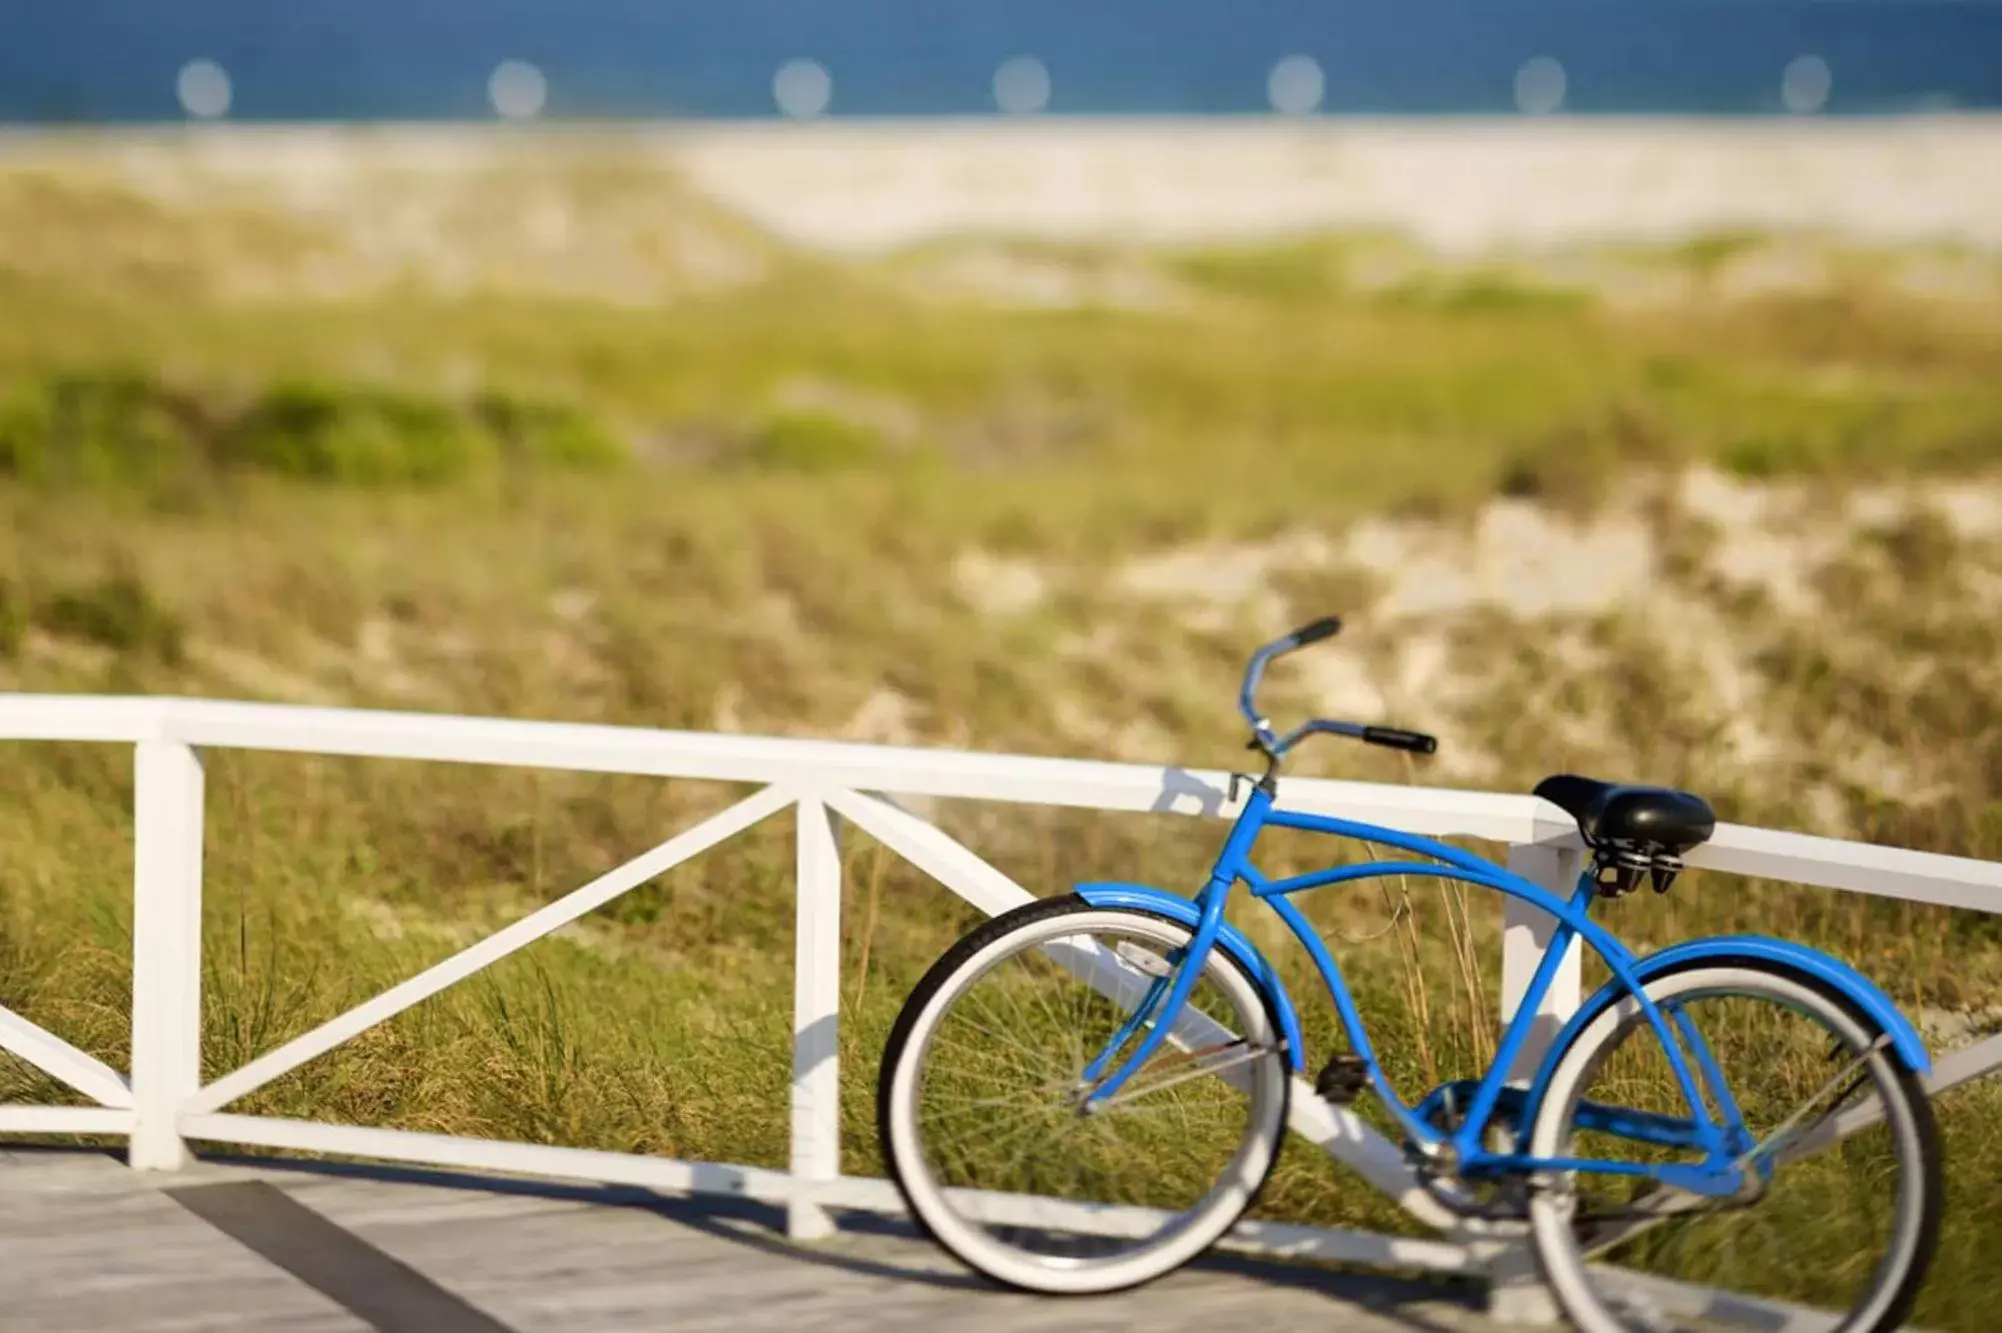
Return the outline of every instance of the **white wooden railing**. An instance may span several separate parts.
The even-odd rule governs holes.
[[[905,807],[904,798],[959,798],[1101,809],[1229,816],[1228,775],[1139,765],[631,728],[197,700],[0,694],[0,740],[132,743],[136,752],[132,1068],[123,1073],[0,1007],[0,1046],[95,1101],[95,1107],[0,1105],[0,1132],[126,1135],[133,1168],[172,1171],[185,1163],[189,1138],[507,1173],[750,1197],[785,1205],[792,1235],[811,1239],[833,1230],[829,1210],[902,1211],[889,1182],[841,1174],[836,1037],[841,896],[838,824],[847,819],[981,910],[997,914],[1032,897],[1024,888]],[[789,1171],[232,1114],[223,1109],[247,1093],[789,806],[797,815],[796,979]],[[471,763],[756,783],[759,791],[404,982],[206,1085],[200,1079],[203,750],[214,748]],[[1225,1243],[1237,1248],[1488,1276],[1502,1315],[1541,1323],[1551,1312],[1524,1263],[1519,1231],[1460,1220],[1420,1187],[1398,1148],[1351,1112],[1330,1106],[1301,1084],[1290,1124],[1441,1234],[1428,1240],[1247,1221]],[[1987,912],[2002,912],[2002,864],[1721,823],[1711,841],[1687,858],[1693,867]],[[1287,808],[1374,821],[1420,834],[1506,843],[1510,867],[1543,885],[1567,891],[1577,871],[1581,840],[1567,815],[1531,796],[1291,778],[1283,788]],[[1510,899],[1503,924],[1502,1019],[1511,1015],[1548,936],[1549,918]],[[1929,1083],[1935,1093],[2002,1066],[2002,1035],[1960,1048],[1937,1061]],[[1545,1004],[1544,1040],[1579,998],[1576,949]],[[1070,1220],[1118,1230],[1116,1214]],[[1698,1301],[1734,1300],[1725,1293],[1697,1293]]]

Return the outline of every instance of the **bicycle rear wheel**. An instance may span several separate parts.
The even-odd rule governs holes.
[[[929,1234],[967,1266],[1009,1286],[1049,1294],[1095,1293],[1130,1287],[1166,1273],[1206,1250],[1248,1209],[1276,1159],[1291,1081],[1268,999],[1242,968],[1214,949],[1168,1039],[1100,1111],[1081,1116],[1075,1099],[1085,1068],[1119,1032],[1155,981],[1172,973],[1192,932],[1166,917],[1131,909],[1101,910],[1068,896],[1026,905],[980,926],[941,958],[914,989],[892,1031],[880,1071],[878,1113],[883,1156],[912,1214]],[[1137,1045],[1137,1034],[1122,1044],[1119,1061]]]
[[[1768,1177],[1729,1199],[1711,1199],[1642,1179],[1582,1171],[1555,1176],[1531,1192],[1533,1242],[1549,1282],[1571,1318],[1586,1333],[1774,1327],[1775,1306],[1794,1310],[1800,1326],[1859,1333],[1895,1328],[1911,1311],[1936,1243],[1942,1192],[1939,1137],[1920,1082],[1896,1059],[1881,1028],[1826,983],[1760,959],[1691,964],[1649,979],[1645,990],[1674,1030],[1716,1122],[1726,1123],[1724,1096],[1739,1109],[1746,1134],[1730,1151],[1772,1164]],[[1681,1118],[1690,1114],[1655,1031],[1631,996],[1586,1023],[1560,1057],[1529,1137],[1533,1155],[1657,1164],[1701,1161],[1697,1150],[1640,1143],[1591,1108],[1615,1107]],[[1703,1073],[1702,1049],[1712,1053],[1723,1093]]]

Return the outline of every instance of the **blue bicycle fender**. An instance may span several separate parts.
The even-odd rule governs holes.
[[[1271,1001],[1293,1072],[1304,1070],[1304,1044],[1297,1011],[1277,973],[1256,946],[1236,927],[1226,921],[1220,927],[1216,945],[1238,963]],[[1195,929],[1202,910],[1191,900],[1148,886],[1118,882],[1095,882],[1074,885],[1074,893],[1095,908],[1135,908],[1156,913]]]
[[[1854,968],[1824,953],[1802,945],[1762,936],[1739,935],[1710,937],[1676,945],[1639,959],[1632,965],[1637,980],[1644,982],[1651,976],[1691,962],[1728,962],[1742,958],[1786,966],[1832,986],[1889,1035],[1895,1052],[1907,1069],[1922,1076],[1930,1071],[1931,1059],[1918,1032],[1883,990]],[[1615,977],[1583,1003],[1553,1041],[1538,1070],[1526,1098],[1524,1124],[1534,1116],[1560,1056],[1578,1032],[1626,992]]]

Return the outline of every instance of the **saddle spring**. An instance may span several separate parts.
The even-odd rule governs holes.
[[[1594,848],[1593,866],[1596,885],[1601,896],[1617,899],[1636,890],[1644,874],[1657,894],[1665,894],[1685,867],[1681,859],[1656,846],[1626,843],[1601,843]]]

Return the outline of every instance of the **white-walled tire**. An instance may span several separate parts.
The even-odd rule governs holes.
[[[1881,1029],[1836,990],[1807,975],[1758,959],[1699,962],[1649,978],[1645,990],[1656,1006],[1685,1006],[1717,998],[1766,1001],[1808,1018],[1832,1035],[1829,1076],[1854,1066],[1884,1105],[1882,1126],[1871,1129],[1898,1164],[1897,1186],[1883,1212],[1889,1237],[1860,1294],[1849,1298],[1847,1309],[1759,1292],[1738,1292],[1758,1300],[1809,1307],[1834,1318],[1830,1333],[1875,1333],[1895,1327],[1909,1315],[1936,1245],[1943,1185],[1936,1125],[1921,1083],[1886,1046],[1869,1052]],[[1532,1242],[1546,1279],[1570,1319],[1584,1333],[1627,1333],[1664,1328],[1758,1326],[1758,1307],[1718,1302],[1702,1313],[1703,1324],[1666,1322],[1700,1317],[1677,1307],[1700,1302],[1701,1281],[1677,1287],[1671,1274],[1644,1277],[1589,1261],[1576,1229],[1574,1187],[1588,1173],[1574,1173],[1572,1180],[1540,1182],[1530,1195]],[[1542,1158],[1576,1153],[1573,1141],[1575,1107],[1601,1066],[1626,1037],[1659,1044],[1634,998],[1627,995],[1586,1023],[1559,1058],[1529,1134],[1528,1152]],[[1812,1269],[1795,1270],[1743,1238],[1712,1246],[1711,1255],[1730,1255],[1746,1272],[1767,1271],[1786,1277],[1815,1276]],[[1823,1244],[1822,1264],[1853,1260],[1850,1251],[1831,1255],[1811,1224],[1790,1229],[1810,1245]],[[1775,1068],[1791,1055],[1775,1046],[1760,1053]],[[1730,1063],[1719,1056],[1727,1086],[1735,1081]],[[1733,1308],[1744,1311],[1745,1325],[1736,1324]]]
[[[1161,915],[1130,909],[1100,909],[1069,895],[1025,905],[979,926],[940,958],[914,988],[886,1043],[878,1087],[878,1133],[888,1171],[920,1228],[968,1267],[1006,1286],[1055,1296],[1098,1293],[1132,1287],[1167,1273],[1203,1253],[1249,1209],[1276,1159],[1286,1119],[1291,1075],[1268,997],[1227,953],[1213,949],[1201,977],[1205,1010],[1243,1045],[1177,1067],[1186,1073],[1156,1076],[1176,1058],[1170,1042],[1127,1084],[1133,1107],[1165,1118],[1142,1132],[1139,1162],[1143,1176],[1198,1182],[1203,1168],[1182,1158],[1192,1138],[1234,1149],[1198,1198],[1186,1209],[1076,1195],[1054,1203],[1050,1192],[948,1180],[971,1172],[971,1153],[952,1158],[957,1173],[934,1160],[940,1126],[967,1108],[1014,1100],[960,1095],[966,1084],[954,1083],[946,1111],[928,1115],[921,1105],[933,1052],[959,1005],[971,1010],[975,988],[1015,960],[1054,976],[1048,948],[1072,962],[1067,978],[1088,960],[1101,989],[1088,991],[1079,983],[1081,1023],[1110,1021],[1097,1000],[1104,984],[1136,986],[1163,955],[1188,944],[1190,928]],[[1121,1103],[1085,1119],[1066,1112],[1054,1088],[1104,1040],[1087,1033],[1046,1059],[1033,1045],[1064,1030],[1054,1008],[1049,1023],[1025,1018],[1008,1030],[966,1019],[970,1033],[993,1035],[996,1050],[1012,1061],[1017,1049],[1060,1075],[1025,1095],[1049,1094],[1053,1106],[1025,1109],[1005,1146],[1006,1165],[1046,1180],[1069,1181],[1065,1161],[1083,1158],[1047,1138],[1075,1131],[1093,1148],[1113,1123],[1136,1123]],[[1113,1236],[1133,1242],[1127,1248],[1095,1257],[1043,1253],[995,1234],[991,1227],[1010,1224]],[[1244,1103],[1241,1133],[1224,1117],[1213,1135],[1190,1130],[1190,1117],[1215,1104],[1221,1116],[1234,1101]],[[1175,1036],[1207,1031],[1206,1043],[1217,1037],[1192,1004]],[[1227,1005],[1234,1023],[1216,1017],[1217,1005]]]

